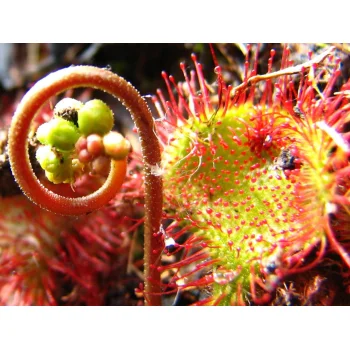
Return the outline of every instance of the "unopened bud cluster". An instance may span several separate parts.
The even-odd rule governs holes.
[[[129,153],[131,148],[130,143],[120,134],[112,130],[114,123],[113,111],[103,101],[95,99],[89,101],[84,104],[74,99],[69,98],[65,98],[58,103],[54,109],[54,117],[48,122],[41,125],[38,129],[36,135],[38,140],[42,145],[37,149],[36,157],[41,167],[45,170],[45,174],[48,179],[55,184],[62,183],[73,183],[77,177],[87,173],[98,176],[107,176],[110,169],[110,159],[121,160],[125,158]]]

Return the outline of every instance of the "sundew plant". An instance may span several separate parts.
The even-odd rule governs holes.
[[[152,96],[142,97],[132,85],[111,70],[89,66],[71,67],[52,73],[35,84],[22,99],[12,119],[8,140],[8,149],[12,172],[23,192],[35,205],[23,198],[12,207],[35,212],[36,222],[25,219],[22,230],[12,223],[17,217],[12,211],[1,219],[1,266],[0,301],[4,304],[48,305],[65,304],[101,305],[111,284],[116,290],[132,269],[139,279],[138,286],[131,292],[140,305],[330,305],[349,301],[350,233],[350,143],[350,82],[342,73],[341,59],[335,47],[326,45],[296,62],[292,50],[285,44],[278,58],[274,49],[266,59],[266,71],[261,71],[261,45],[243,45],[245,57],[238,83],[229,73],[230,66],[222,64],[221,46],[210,45],[212,67],[203,66],[195,54],[178,68],[182,75],[179,81],[162,71],[164,83]],[[63,92],[75,88],[99,89],[119,99],[131,114],[140,143],[140,153],[114,126],[114,112],[107,102],[97,99],[64,98],[48,109],[47,102]],[[35,151],[34,161],[28,154],[28,138]],[[57,214],[68,216],[63,225]],[[134,248],[142,240],[143,252]],[[25,225],[31,225],[32,233],[27,235]],[[68,295],[64,289],[68,282],[71,289]],[[9,277],[10,271],[16,271],[15,277]],[[33,172],[34,162],[39,170]]]
[[[336,83],[340,73],[339,60],[334,56],[332,47],[315,57],[310,54],[309,61],[296,66],[289,58],[289,47],[284,48],[279,72],[271,72],[275,51],[271,50],[267,74],[257,75],[257,56],[250,61],[249,45],[243,81],[239,86],[231,86],[224,81],[219,64],[215,68],[217,83],[215,89],[206,82],[201,64],[197,62],[196,56],[192,55],[195,71],[188,73],[182,63],[184,82],[176,84],[173,78],[163,73],[167,88],[170,102],[166,101],[161,90],[154,99],[160,117],[157,123],[163,147],[162,160],[166,217],[170,219],[165,235],[174,239],[177,250],[182,252],[180,260],[160,267],[161,271],[171,271],[168,286],[176,291],[197,287],[206,287],[208,296],[195,303],[202,305],[229,305],[262,304],[270,301],[274,292],[289,275],[302,273],[318,265],[324,257],[327,249],[338,252],[347,271],[350,266],[350,259],[346,248],[349,237],[349,147],[346,126],[349,120],[348,82],[335,92]]]

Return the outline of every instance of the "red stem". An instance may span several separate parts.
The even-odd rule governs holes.
[[[152,235],[159,231],[162,214],[162,178],[152,174],[151,167],[160,165],[161,159],[159,143],[155,131],[153,118],[145,101],[134,87],[124,79],[109,71],[95,67],[87,66],[77,66],[60,70],[47,76],[35,84],[27,93],[19,105],[13,118],[9,134],[9,157],[13,174],[24,193],[37,204],[49,210],[66,215],[82,214],[97,209],[113,198],[123,182],[126,170],[126,161],[113,161],[110,174],[106,182],[99,190],[88,196],[77,198],[69,198],[57,195],[44,187],[38,180],[33,172],[28,155],[27,138],[31,122],[38,110],[52,97],[68,89],[83,87],[88,87],[102,90],[119,99],[130,112],[139,133],[145,173],[145,222],[144,245],[144,258],[145,294],[148,305],[161,305],[160,288],[160,273],[157,269],[159,262],[152,250],[159,251],[162,247],[161,235]]]

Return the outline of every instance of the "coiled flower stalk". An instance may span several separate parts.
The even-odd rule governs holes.
[[[36,204],[48,210],[64,215],[78,215],[90,212],[101,207],[114,197],[124,180],[127,165],[126,156],[122,159],[112,159],[110,172],[106,181],[98,190],[86,196],[75,198],[61,196],[45,188],[34,174],[28,155],[28,138],[31,122],[41,107],[52,97],[69,89],[83,87],[88,87],[102,90],[119,99],[130,112],[134,121],[139,134],[142,155],[144,163],[145,189],[145,224],[144,255],[145,295],[146,303],[150,305],[156,305],[160,304],[159,270],[149,268],[158,263],[151,253],[152,249],[158,249],[162,243],[160,238],[153,234],[159,231],[162,212],[162,178],[151,173],[151,168],[160,164],[160,149],[157,137],[154,132],[154,122],[146,102],[132,85],[117,75],[107,70],[89,66],[76,66],[57,71],[40,80],[29,90],[20,103],[15,113],[10,127],[8,144],[9,158],[13,175],[26,196]],[[91,126],[85,125],[85,129]]]

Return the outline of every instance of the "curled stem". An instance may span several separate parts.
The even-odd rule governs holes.
[[[63,69],[49,75],[36,83],[26,94],[17,108],[10,127],[8,146],[9,156],[12,172],[17,182],[23,191],[33,202],[46,209],[64,215],[77,215],[89,212],[99,208],[112,199],[123,183],[126,172],[126,160],[117,161],[112,160],[110,173],[104,185],[97,191],[87,196],[76,198],[63,197],[50,191],[41,184],[35,175],[29,160],[28,149],[28,135],[31,122],[38,111],[50,98],[69,89],[84,87],[88,87],[104,91],[119,99],[130,112],[139,134],[145,174],[145,214],[144,259],[145,293],[148,305],[160,305],[160,274],[157,269],[157,258],[151,251],[162,249],[162,242],[160,236],[152,234],[159,231],[162,214],[162,178],[151,173],[151,168],[160,165],[161,159],[159,143],[154,131],[154,121],[146,102],[134,87],[124,79],[107,70],[90,66],[77,66]]]

